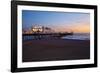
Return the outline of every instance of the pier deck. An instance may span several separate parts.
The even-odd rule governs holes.
[[[69,35],[73,35],[72,31],[71,33],[65,32],[67,33],[37,33],[27,34],[23,34],[23,36],[52,36],[57,37],[61,37]]]

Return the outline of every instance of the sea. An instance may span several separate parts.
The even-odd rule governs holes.
[[[61,38],[63,39],[67,39],[80,40],[90,40],[90,33],[75,33],[72,35],[68,35]]]

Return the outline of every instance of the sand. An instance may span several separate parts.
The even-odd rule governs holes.
[[[64,40],[60,39],[55,39],[49,40],[44,39],[40,40],[31,40],[23,41],[23,47],[22,51],[23,49],[22,54],[23,54],[22,57],[23,55],[22,59],[23,57],[23,62],[28,62],[43,61],[50,61],[65,60],[73,60],[86,59],[90,59],[90,41],[88,40],[68,40],[68,39],[66,40],[62,39]]]

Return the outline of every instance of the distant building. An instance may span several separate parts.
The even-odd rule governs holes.
[[[42,26],[37,25],[39,26],[32,26],[31,29],[33,32],[34,33],[49,33],[54,32],[51,28]]]
[[[34,25],[31,27],[26,29],[22,29],[22,33],[25,34],[40,33],[55,33],[55,31],[49,27],[42,26],[38,25]]]

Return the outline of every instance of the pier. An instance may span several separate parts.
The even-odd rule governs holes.
[[[23,34],[23,40],[25,36],[26,37],[29,37],[27,38],[32,37],[34,39],[49,39],[53,38],[51,39],[59,38],[69,35],[73,35],[73,32],[56,32],[52,29],[48,27],[40,26],[32,26],[30,30],[31,31],[27,31],[23,32],[22,36]]]
[[[34,37],[34,39],[40,39],[49,38],[47,39],[52,38],[59,38],[69,35],[73,35],[73,32],[68,33],[68,32],[64,33],[37,33],[27,34],[23,34],[23,38],[25,36],[29,37],[27,36],[31,37],[30,36]]]

